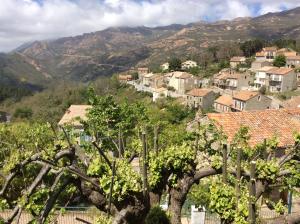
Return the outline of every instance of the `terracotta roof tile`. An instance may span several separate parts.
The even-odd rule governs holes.
[[[263,48],[263,51],[277,51],[278,48],[275,46],[270,46],[272,47],[267,47]]]
[[[78,120],[78,118],[85,120],[86,118],[86,114],[88,109],[92,108],[93,107],[89,105],[71,105],[67,110],[66,112],[61,119],[58,124],[60,125],[71,124],[76,126],[81,124],[80,123]]]
[[[192,74],[185,72],[174,72],[175,77],[177,78],[184,79],[191,78],[192,76]]]
[[[256,71],[263,72],[267,72],[272,70],[277,69],[277,67],[271,66],[265,66],[261,68]]]
[[[278,75],[285,75],[293,71],[295,69],[291,68],[281,67],[282,68],[273,69],[267,72],[270,73]]]
[[[290,60],[300,60],[300,56],[299,55],[297,56],[287,56],[287,58],[285,59]]]
[[[187,93],[187,95],[199,97],[202,97],[206,95],[211,92],[213,91],[210,89],[205,89],[195,88],[193,89]]]
[[[227,106],[231,107],[233,103],[233,100],[231,96],[229,95],[223,95],[221,96],[215,100],[215,103],[221,104]]]
[[[265,52],[261,51],[262,52],[257,52],[256,55],[256,57],[264,57],[265,56]]]
[[[167,89],[163,87],[159,88],[153,89],[154,92],[159,93],[166,91],[167,91]]]
[[[237,91],[239,92],[234,93],[233,98],[236,99],[244,101],[246,101],[258,95],[260,93],[251,91],[243,90],[241,91]]]
[[[288,100],[283,102],[283,107],[286,108],[300,108],[300,96],[295,96]]]
[[[242,56],[235,56],[231,58],[230,61],[231,62],[242,62],[246,61],[246,58]]]
[[[222,80],[231,79],[238,79],[241,75],[241,73],[231,72],[232,73],[228,72],[223,72],[217,76],[216,79]]]
[[[259,143],[263,143],[264,139],[269,139],[273,137],[277,137],[279,142],[279,146],[282,147],[290,146],[294,144],[294,139],[293,137],[295,132],[300,132],[300,109],[281,109],[279,110],[269,110],[241,112],[233,112],[218,114],[220,113],[211,113],[207,115],[209,119],[215,123],[217,127],[221,129],[228,138],[229,144],[233,140],[236,134],[239,130],[241,126],[245,126],[249,128],[249,133],[250,137],[249,142],[250,146],[254,146]]]

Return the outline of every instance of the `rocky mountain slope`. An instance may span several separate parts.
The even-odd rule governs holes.
[[[275,39],[280,38],[287,38],[300,39],[300,7],[295,9],[278,13],[271,13],[255,18],[239,18],[229,21],[220,21],[212,23],[201,22],[185,25],[174,25],[156,28],[140,27],[133,28],[125,27],[110,28],[102,31],[48,41],[38,41],[22,46],[8,56],[17,58],[28,67],[34,68],[35,72],[30,76],[38,83],[42,80],[57,80],[55,78],[88,81],[100,76],[110,75],[117,72],[126,70],[133,66],[140,65],[144,65],[163,62],[169,57],[175,55],[185,57],[190,55],[197,54],[207,47],[225,42],[235,42],[247,40],[253,38]],[[21,73],[19,76],[20,80],[25,75]],[[31,80],[28,76],[26,80]]]

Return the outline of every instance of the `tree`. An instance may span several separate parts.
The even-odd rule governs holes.
[[[172,58],[168,61],[169,65],[169,70],[172,71],[180,71],[181,69],[181,65],[182,63],[180,59],[175,57],[173,58]]]
[[[259,39],[254,39],[256,40],[251,40],[243,42],[240,46],[240,48],[243,52],[243,53],[246,57],[250,57],[254,55],[254,54],[262,49],[266,43],[267,42]]]
[[[276,56],[273,62],[273,65],[277,67],[284,67],[286,64],[286,57],[283,55],[279,55],[277,56]]]
[[[37,222],[44,223],[51,219],[51,214],[57,206],[75,202],[75,198],[95,206],[100,210],[113,216],[113,224],[134,223],[144,223],[151,208],[158,204],[164,192],[169,193],[169,210],[172,224],[181,223],[181,209],[191,188],[207,177],[216,176],[211,184],[210,208],[217,213],[225,223],[233,222],[243,223],[248,216],[244,209],[249,201],[259,199],[275,185],[279,185],[291,191],[300,185],[299,166],[299,153],[300,135],[295,136],[295,146],[288,149],[286,154],[276,158],[274,151],[278,149],[278,143],[275,138],[253,147],[248,146],[249,134],[247,127],[242,127],[231,144],[231,150],[224,153],[225,136],[212,125],[199,125],[187,132],[185,119],[181,118],[174,123],[168,120],[168,113],[164,110],[154,110],[139,103],[130,104],[125,101],[118,103],[110,96],[96,96],[91,89],[88,93],[92,107],[89,111],[86,120],[82,121],[84,134],[92,137],[93,141],[77,144],[78,133],[68,126],[61,130],[56,130],[48,124],[30,123],[19,123],[0,126],[1,174],[0,204],[1,208],[14,208],[6,223],[10,223],[18,218],[23,210],[29,211]],[[250,177],[249,162],[256,158],[256,196],[250,198],[246,185]],[[237,153],[241,148],[241,171],[242,179],[237,179]],[[140,160],[139,172],[135,171],[131,164],[132,159]],[[235,186],[240,188],[240,202],[236,204]],[[223,182],[217,175],[223,172]]]
[[[212,46],[208,48],[208,52],[212,54],[213,60],[213,62],[217,62],[218,61],[217,54],[218,50],[219,50],[218,46]]]
[[[248,204],[253,201],[255,205],[259,199],[263,197],[270,201],[268,196],[276,186],[281,186],[281,191],[295,189],[300,183],[299,175],[294,175],[299,166],[298,162],[299,158],[299,136],[295,135],[295,146],[290,148],[286,154],[280,157],[276,157],[274,152],[278,147],[278,142],[275,137],[253,147],[249,147],[249,129],[246,127],[242,127],[232,142],[227,167],[228,172],[227,181],[218,177],[211,181],[209,205],[210,210],[218,214],[224,223],[248,223],[249,209]],[[254,159],[256,165],[255,174],[255,195],[251,196],[249,191],[250,173],[250,164]],[[279,213],[282,213],[282,208],[281,201],[268,203]],[[296,223],[300,216],[288,215],[289,223]],[[216,167],[224,166],[221,157],[214,162]],[[277,219],[274,223],[279,223]],[[198,191],[197,188],[193,190]]]
[[[153,120],[147,117],[148,112],[144,106],[138,103],[130,104],[126,102],[117,104],[111,96],[99,97],[89,90],[91,107],[87,116],[87,120],[83,121],[84,134],[93,137],[93,142],[83,142],[79,146],[77,142],[78,134],[67,127],[61,131],[56,130],[48,125],[41,124],[29,125],[24,128],[15,128],[15,124],[1,127],[0,137],[6,143],[0,148],[3,152],[5,162],[1,163],[1,171],[6,173],[0,194],[4,207],[14,208],[11,217],[7,220],[8,224],[13,220],[18,218],[20,213],[24,210],[30,211],[35,220],[43,223],[50,218],[51,211],[58,205],[64,204],[61,198],[67,198],[67,201],[72,201],[74,197],[81,197],[84,201],[94,205],[102,211],[112,214],[114,218],[114,223],[143,223],[146,216],[151,206],[158,204],[170,174],[163,169],[161,173],[155,172],[156,168],[148,165],[149,158],[155,155],[163,161],[165,160],[165,151],[171,152],[178,151],[175,155],[180,155],[182,147],[172,144],[182,142],[183,138],[179,138],[184,129],[174,133],[175,126],[165,121],[160,124],[169,126],[163,134],[164,148],[159,153],[151,138],[151,134],[148,134],[146,139],[144,132],[151,133],[149,126]],[[137,156],[144,166],[139,173],[134,171],[130,163]],[[26,190],[10,195],[11,190],[16,188],[16,183]],[[29,179],[23,184],[22,176]],[[162,177],[158,182],[156,174]],[[153,152],[146,152],[153,147]],[[179,162],[181,155],[175,162]],[[23,153],[19,154],[20,149]]]
[[[265,85],[263,85],[259,90],[260,93],[264,95],[265,95],[267,90]]]

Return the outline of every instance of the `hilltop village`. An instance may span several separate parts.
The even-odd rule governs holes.
[[[221,112],[231,112],[287,108],[297,108],[300,104],[300,97],[294,96],[293,92],[298,89],[299,81],[300,55],[294,50],[287,48],[278,48],[274,46],[266,47],[256,53],[254,58],[247,58],[244,56],[235,56],[231,58],[228,68],[223,68],[217,73],[210,77],[204,78],[194,75],[189,72],[192,69],[197,68],[197,62],[190,60],[181,63],[176,71],[171,67],[169,62],[164,63],[160,66],[161,72],[157,73],[151,72],[147,67],[139,68],[128,73],[120,74],[118,78],[120,82],[126,83],[135,87],[137,91],[151,92],[154,102],[161,98],[168,97],[178,98],[181,103],[191,108],[200,109],[204,112],[210,111]],[[291,99],[287,100],[285,94],[293,96]],[[131,74],[135,71],[135,75]]]

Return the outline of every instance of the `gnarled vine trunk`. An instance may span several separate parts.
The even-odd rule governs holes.
[[[181,224],[181,214],[182,208],[186,198],[187,194],[182,192],[181,189],[171,189],[170,194],[170,204],[169,211],[171,215],[171,224]]]
[[[171,224],[181,224],[181,212],[188,193],[194,182],[194,178],[192,176],[186,175],[183,178],[178,180],[177,183],[176,187],[171,187],[170,192],[170,204],[169,211],[171,215]]]

